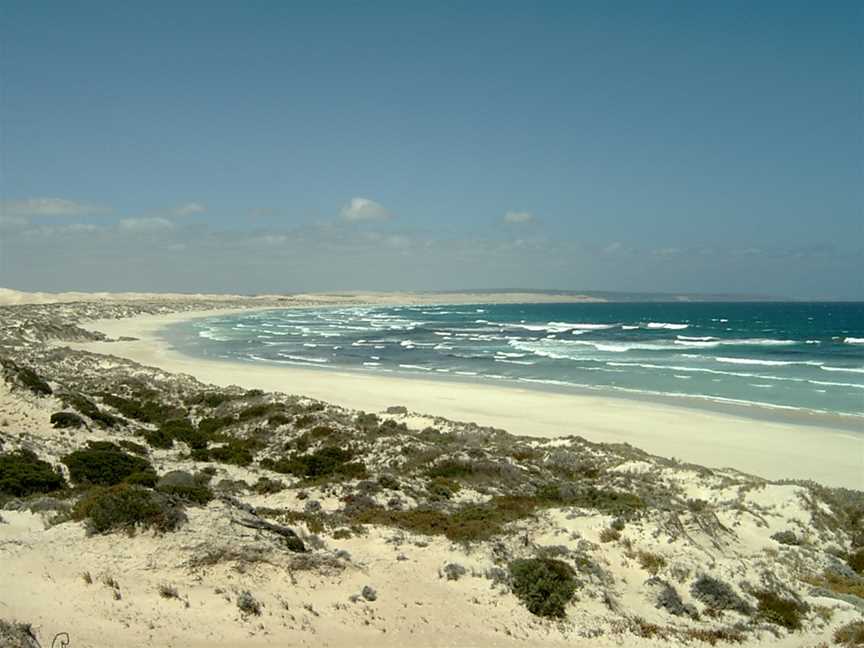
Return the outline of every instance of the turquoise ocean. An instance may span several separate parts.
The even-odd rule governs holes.
[[[698,402],[703,401],[864,417],[864,303],[599,303],[357,307],[269,310],[191,320],[169,327],[164,336],[178,350],[194,357],[378,373],[416,375],[471,381],[489,381],[554,390],[591,390],[619,395],[653,395]]]

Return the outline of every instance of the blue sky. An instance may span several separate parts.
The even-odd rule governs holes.
[[[495,287],[771,293],[802,297],[864,297],[864,212],[862,94],[864,68],[864,5],[858,2],[378,3],[320,2],[40,3],[11,0],[0,9],[0,171],[0,285],[23,289],[202,290],[247,292],[350,289],[431,289]]]

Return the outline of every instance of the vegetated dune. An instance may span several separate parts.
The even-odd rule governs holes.
[[[300,396],[231,387],[219,388],[117,357],[63,348],[62,340],[100,339],[79,324],[87,318],[130,315],[173,307],[145,302],[138,304],[40,305],[0,308],[0,499],[0,583],[4,618],[30,624],[43,646],[58,632],[68,632],[73,645],[236,646],[240,645],[463,646],[509,645],[590,646],[708,645],[803,646],[855,641],[864,605],[864,493],[803,482],[772,482],[729,469],[710,469],[648,454],[626,444],[596,444],[567,429],[557,438],[528,437],[393,406],[374,413],[351,410]],[[22,643],[27,633],[6,624],[0,632],[15,632]]]

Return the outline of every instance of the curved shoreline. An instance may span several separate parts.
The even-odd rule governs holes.
[[[691,407],[654,398],[574,393],[516,386],[397,375],[384,375],[333,369],[304,368],[204,359],[188,356],[174,349],[159,335],[164,327],[191,319],[228,314],[239,309],[197,311],[88,322],[85,326],[113,337],[135,337],[134,341],[84,343],[71,346],[97,353],[116,355],[171,372],[189,374],[205,382],[300,394],[354,409],[380,411],[391,405],[405,405],[412,411],[503,428],[514,434],[545,437],[579,435],[596,442],[629,443],[651,453],[715,467],[727,467],[773,479],[787,478],[810,479],[830,485],[864,490],[864,424],[858,433],[854,421],[847,425],[811,417],[805,421],[789,415],[754,416],[749,406],[732,413],[711,407]]]

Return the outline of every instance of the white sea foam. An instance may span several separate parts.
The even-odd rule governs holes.
[[[432,369],[430,368],[417,365],[407,364],[399,364],[399,368],[412,369],[426,371],[432,371]]]
[[[689,324],[674,323],[660,322],[649,322],[646,326],[646,328],[651,329],[661,329],[678,330],[682,330],[688,328]]]
[[[718,362],[731,364],[748,365],[777,366],[802,365],[814,365],[818,367],[819,363],[811,362],[784,361],[743,358],[719,357],[713,358]]]
[[[841,367],[836,367],[825,365],[820,365],[820,369],[831,372],[840,372],[855,373],[864,374],[864,367],[859,368]]]
[[[641,328],[637,325],[623,325],[621,326],[622,330],[633,330]]]
[[[713,341],[717,341],[718,338],[710,336],[693,336],[677,335],[676,337],[678,340],[687,341],[704,342]]]
[[[847,337],[842,341],[846,344],[852,344],[857,345],[864,344],[864,338],[848,337]]]

